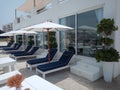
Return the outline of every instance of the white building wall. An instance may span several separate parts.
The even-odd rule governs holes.
[[[52,0],[52,8],[50,8],[50,9],[43,12],[39,14],[35,15],[32,17],[28,19],[24,20],[21,23],[17,24],[14,23],[14,29],[18,29],[26,27],[32,25],[44,22],[45,21],[50,20],[57,23],[59,22],[59,18],[60,18],[72,15],[77,13],[81,13],[91,10],[103,7],[103,18],[114,18],[115,22],[119,29],[113,36],[115,37],[113,37],[115,41],[114,43],[114,47],[120,52],[120,40],[119,42],[120,38],[120,10],[119,12],[120,6],[120,0],[69,0],[61,4],[58,3],[58,0]],[[115,65],[116,68],[114,77],[118,76],[120,72],[120,70],[118,69],[120,65]],[[59,33],[57,33],[57,40],[59,44]],[[85,57],[81,57],[80,59],[85,59]],[[92,58],[88,58],[92,60],[94,59]],[[58,48],[59,50],[59,45]]]
[[[120,4],[119,6],[120,0],[115,0],[117,1],[116,4],[116,10],[115,15],[116,13],[115,17],[116,15],[115,20],[115,22],[118,27],[118,31],[115,32],[115,40],[114,45],[116,49],[120,52]]]
[[[59,22],[59,18],[66,17],[64,16],[69,16],[77,13],[81,13],[91,10],[103,7],[103,17],[106,18],[114,18],[117,25],[120,27],[120,21],[119,14],[120,16],[119,7],[120,9],[119,3],[120,1],[118,0],[69,0],[60,4],[59,2],[58,4],[58,0],[52,0],[52,8],[49,9],[39,14],[37,14],[31,17],[32,18],[23,19],[23,21],[21,23],[17,24],[14,23],[14,30],[16,30],[32,25],[44,22],[48,20],[50,20],[57,23]],[[119,39],[120,37],[119,33],[116,33],[115,36],[115,48],[119,50],[120,53],[120,47],[117,45],[120,45],[119,43]],[[120,30],[118,31],[116,32],[120,32]]]
[[[29,26],[35,24],[43,22],[47,20],[52,20],[53,22],[57,22],[58,24],[58,19],[62,17],[68,16],[76,13],[80,13],[90,10],[102,7],[104,7],[104,17],[113,18],[114,18],[115,8],[115,0],[91,0],[93,1],[89,0],[69,0],[61,4],[58,3],[58,0],[53,0],[52,2],[53,4],[51,9],[50,7],[50,9],[39,14],[35,15],[29,19],[23,20],[24,21],[16,25],[14,23],[14,29],[17,29]]]

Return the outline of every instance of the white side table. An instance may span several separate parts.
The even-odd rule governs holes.
[[[17,61],[9,57],[4,57],[6,58],[0,58],[0,68],[3,68],[4,72],[12,71],[15,70],[15,66],[14,66],[16,62]]]

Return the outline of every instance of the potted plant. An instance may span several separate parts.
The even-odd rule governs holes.
[[[28,45],[34,45],[34,36],[28,36]]]
[[[55,36],[55,32],[50,32],[50,48],[57,48],[57,44]]]
[[[112,45],[114,41],[111,37],[112,32],[117,30],[118,28],[118,27],[114,25],[114,20],[112,19],[102,19],[98,25],[97,26],[97,33],[101,35],[101,38],[99,40],[100,43],[102,44],[103,48],[96,51],[96,56],[95,56],[97,61],[99,62],[102,61],[103,65],[103,70],[104,80],[108,82],[111,82],[112,81],[113,69],[114,69],[113,67],[114,63],[112,62],[118,62],[119,58],[120,58],[119,53],[119,52],[112,47]]]

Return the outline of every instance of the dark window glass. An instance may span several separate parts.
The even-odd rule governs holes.
[[[97,27],[96,27],[99,22],[102,18],[102,9],[98,9],[90,11],[83,13],[81,13],[77,15],[77,54],[81,55],[90,56],[94,56],[95,54],[96,49],[99,47],[101,47],[98,42],[98,36],[96,30],[97,32]]]
[[[73,51],[75,54],[75,30],[64,30],[66,31],[61,31],[60,34],[60,50],[63,51],[66,49]],[[73,28],[75,28],[75,15],[71,15],[73,16],[64,17],[66,18],[61,18],[59,21],[60,24],[72,27]]]

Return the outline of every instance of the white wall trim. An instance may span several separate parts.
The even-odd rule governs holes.
[[[66,14],[59,16],[58,17],[58,22],[60,18],[68,17],[69,16],[78,14],[82,13],[93,10],[101,8],[104,8],[105,4],[106,3],[101,3],[103,4],[98,4],[94,6],[90,7],[80,10],[76,11]]]

